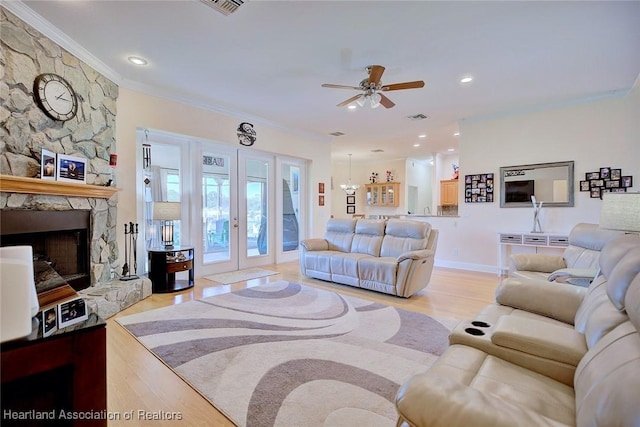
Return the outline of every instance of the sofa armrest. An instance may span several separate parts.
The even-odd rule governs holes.
[[[594,279],[598,273],[598,269],[588,269],[566,268],[562,268],[551,273],[548,277],[548,281],[554,281],[560,279],[565,282],[568,279]]]
[[[328,250],[328,243],[325,239],[313,238],[311,239],[306,239],[300,242],[302,246],[303,246],[305,250],[310,251],[317,251]]]
[[[568,267],[562,256],[557,255],[539,254],[512,254],[511,259],[514,269],[521,271],[533,271],[538,272],[551,273],[557,270]]]
[[[508,278],[502,281],[496,291],[496,303],[520,309],[552,318],[573,325],[576,313],[586,293],[586,288],[575,286],[568,284],[529,279]]]
[[[432,257],[435,255],[434,251],[428,249],[419,250],[406,252],[398,256],[397,261],[399,263],[407,259],[412,260],[418,260],[427,258]]]
[[[574,329],[533,319],[514,316],[500,316],[492,335],[491,340],[493,344],[547,359],[576,366],[588,350],[584,335]]]

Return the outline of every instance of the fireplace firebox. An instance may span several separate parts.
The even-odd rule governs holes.
[[[0,246],[28,245],[33,247],[34,261],[34,267],[36,275],[36,289],[41,292],[68,282],[77,292],[91,286],[90,263],[91,210],[49,211],[27,210],[1,210],[0,215]]]

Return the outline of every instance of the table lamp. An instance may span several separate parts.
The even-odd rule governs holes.
[[[153,220],[162,220],[161,237],[162,243],[166,249],[171,249],[174,245],[174,226],[173,221],[181,219],[181,203],[177,202],[154,202],[153,207]]]

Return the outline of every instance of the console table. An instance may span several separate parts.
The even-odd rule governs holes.
[[[107,426],[106,333],[106,322],[93,312],[86,321],[58,331],[43,339],[41,322],[31,336],[1,344],[2,420],[2,426],[19,425],[38,426],[42,425],[71,426]]]
[[[549,248],[564,248],[568,246],[568,235],[560,233],[542,233],[504,232],[498,233],[498,275],[501,276],[507,275],[509,268],[509,259],[511,251],[511,247],[515,246],[532,247],[536,248],[536,253],[538,248],[544,247]]]
[[[194,247],[177,247],[172,248],[156,248],[148,250],[149,258],[149,278],[152,282],[152,291],[155,293],[161,293],[172,292],[189,288],[194,286]],[[188,271],[188,280],[177,280],[175,276],[177,272]]]

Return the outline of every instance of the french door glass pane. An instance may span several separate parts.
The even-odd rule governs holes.
[[[229,229],[230,209],[229,156],[204,153],[202,182],[203,188],[202,212],[203,218],[203,263],[209,263],[219,261],[228,261],[230,257]]]
[[[300,167],[295,165],[283,164],[282,169],[283,185],[282,190],[283,194],[282,227],[282,252],[294,251],[298,249],[299,236],[299,227],[298,216],[300,212]]]
[[[268,253],[268,218],[268,175],[269,177],[268,163],[263,160],[248,159],[246,166],[246,208],[247,216],[246,220],[247,226],[247,257],[262,255]]]

